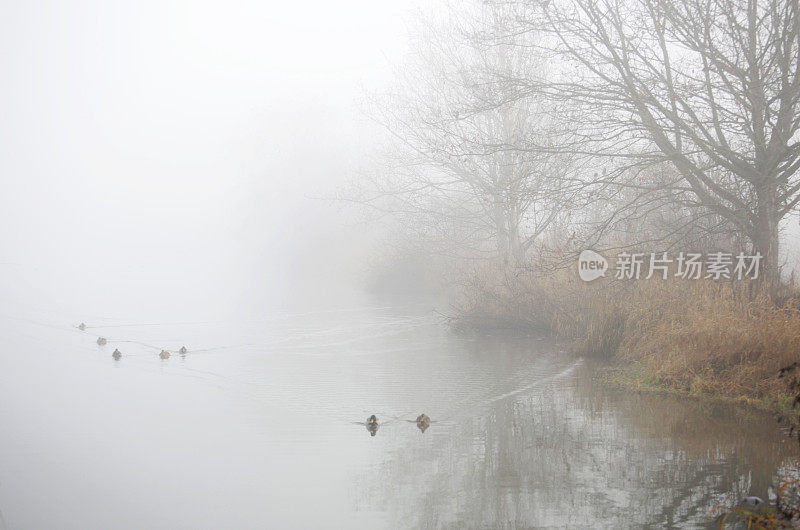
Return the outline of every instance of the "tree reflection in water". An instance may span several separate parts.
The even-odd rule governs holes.
[[[630,527],[656,526],[705,527],[709,522],[709,512],[717,504],[735,504],[747,494],[769,497],[770,486],[797,474],[796,446],[779,433],[777,423],[770,415],[730,406],[655,394],[632,394],[606,389],[592,379],[593,367],[586,363],[571,377],[552,381],[525,392],[495,401],[470,416],[438,425],[425,436],[406,441],[392,452],[376,472],[356,478],[361,491],[367,490],[365,504],[383,507],[398,525],[418,527]]]

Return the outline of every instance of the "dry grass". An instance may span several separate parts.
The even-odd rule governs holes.
[[[762,295],[751,296],[742,286],[709,282],[653,281],[638,284],[627,305],[626,325],[617,355],[618,359],[642,363],[646,371],[661,385],[694,393],[758,399],[783,399],[787,392],[785,385],[776,376],[781,368],[797,360],[800,355],[800,312],[790,305],[776,306],[770,296]]]
[[[599,283],[587,284],[565,270],[544,275],[525,270],[505,272],[486,267],[472,271],[467,282],[463,284],[460,298],[456,306],[457,317],[453,321],[457,328],[479,329],[484,328],[534,328],[547,330],[554,336],[574,341],[576,349],[583,353],[614,355],[621,340],[626,315],[622,308],[618,293]]]
[[[511,274],[489,269],[475,270],[465,287],[455,323],[463,327],[532,327],[548,329],[555,337],[572,340],[578,353],[612,356],[645,376],[649,385],[695,394],[755,400],[783,407],[791,400],[785,382],[776,377],[780,368],[800,359],[800,313],[797,294],[788,289],[769,295],[752,293],[752,287],[742,282],[728,283],[661,279],[618,282],[607,277],[588,284],[578,279],[573,270],[545,274],[524,271]]]
[[[797,505],[797,491],[798,481],[794,480],[783,483],[778,490],[776,506],[764,506],[760,508],[747,508],[739,506],[730,506],[720,505],[713,508],[710,515],[717,515],[720,530],[726,528],[728,522],[739,523],[745,523],[747,529],[758,530],[773,530],[791,528],[797,528],[797,521],[800,510]]]

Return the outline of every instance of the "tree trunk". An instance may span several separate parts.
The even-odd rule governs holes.
[[[523,260],[524,254],[517,224],[516,222],[509,220],[510,225],[509,230],[509,239],[510,253],[513,258],[515,266],[519,266]]]
[[[495,234],[498,256],[501,264],[505,266],[509,264],[509,256],[510,254],[508,229],[506,225],[506,217],[503,206],[502,199],[498,197],[494,197],[494,209],[493,214],[496,234]]]
[[[776,191],[772,185],[761,185],[756,191],[757,201],[753,226],[753,233],[751,237],[755,252],[759,252],[762,256],[759,277],[767,283],[772,284],[780,280],[779,273],[779,256],[778,215],[776,201]]]

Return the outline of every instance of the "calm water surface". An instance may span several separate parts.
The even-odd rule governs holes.
[[[451,334],[430,307],[423,304],[401,307],[354,306],[336,310],[278,313],[231,321],[160,321],[85,318],[90,328],[80,333],[64,315],[6,313],[0,320],[0,529],[207,528],[392,528],[396,527],[491,528],[705,527],[712,506],[734,502],[747,493],[768,497],[770,485],[797,472],[795,443],[781,436],[772,417],[757,412],[660,396],[627,394],[602,388],[592,377],[595,366],[538,337],[468,336]],[[423,434],[411,420],[424,411],[435,421]],[[184,343],[191,352],[161,360],[155,347],[177,350]],[[373,412],[382,424],[373,438],[362,423]],[[97,334],[110,338],[105,347],[95,345]],[[118,362],[110,356],[115,347],[124,353]]]

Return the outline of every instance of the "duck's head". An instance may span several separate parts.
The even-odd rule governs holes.
[[[373,414],[368,418],[366,423],[369,425],[377,425],[378,423],[377,417]]]
[[[184,346],[182,346],[179,351],[179,353],[184,354],[188,352],[187,348]]]
[[[416,418],[416,422],[419,423],[430,423],[431,419],[426,414],[422,413]]]

